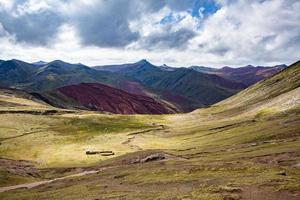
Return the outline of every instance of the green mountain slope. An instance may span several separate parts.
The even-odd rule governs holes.
[[[119,81],[123,80],[121,76],[114,74],[110,72],[102,72],[88,67],[81,64],[72,64],[66,63],[62,61],[54,61],[40,66],[34,65],[20,61],[14,60],[3,62],[0,66],[1,85],[9,87],[14,87],[31,91],[40,92],[50,90],[67,85],[80,83],[85,82],[99,82],[108,84],[117,85]]]
[[[200,107],[205,107],[224,99],[232,95],[245,88],[243,84],[233,82],[214,75],[199,73],[191,69],[183,68],[176,69],[172,71],[166,71],[159,68],[144,60],[138,63],[135,68],[131,68],[121,72],[123,74],[130,79],[139,82],[144,86],[155,93],[160,95],[160,98],[170,101],[182,108],[183,110],[190,111]]]
[[[11,60],[7,61],[4,61],[0,62],[0,85],[9,87],[10,86],[17,86],[25,83],[29,81],[31,77],[31,76],[37,69],[37,67],[19,60]]]

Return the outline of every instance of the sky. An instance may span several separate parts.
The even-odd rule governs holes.
[[[73,63],[81,63],[91,66],[109,64],[131,63],[145,58],[156,65],[166,64],[170,66],[177,67],[196,65],[213,67],[255,65],[261,65],[290,64],[300,59],[300,0],[294,0],[0,0],[0,59],[4,60],[13,59],[18,59],[30,62],[42,60],[47,62],[58,59]]]

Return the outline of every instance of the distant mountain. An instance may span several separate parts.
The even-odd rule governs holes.
[[[4,61],[0,63],[0,85],[2,86],[9,87],[14,86],[12,87],[17,87],[22,84],[24,84],[31,79],[32,76],[37,68],[37,67],[28,63],[22,61],[16,60],[10,60],[8,61]]]
[[[248,86],[252,85],[258,82],[279,72],[287,67],[286,65],[277,65],[269,67],[263,66],[259,66],[255,67],[251,65],[247,65],[247,66],[236,68],[234,68],[226,66],[220,69],[205,67],[195,66],[189,67],[199,72],[210,74],[214,74],[227,79],[230,80],[237,82],[242,83]]]
[[[52,89],[68,85],[81,83],[84,82],[96,82],[117,85],[119,81],[123,80],[120,75],[109,72],[101,72],[81,64],[72,64],[57,60],[40,66],[23,62],[16,60],[11,60],[0,63],[0,85],[8,87],[12,87],[16,88],[23,89],[34,92],[40,92],[52,90]]]
[[[143,65],[143,64],[148,62],[148,61],[144,59],[136,63],[123,64],[117,65],[110,65],[98,66],[92,67],[95,69],[100,71],[117,72],[125,72],[129,70],[131,70],[135,68],[141,66],[139,65]]]
[[[152,98],[140,95],[136,95],[128,93],[122,90],[118,89],[105,85],[97,83],[82,83],[78,85],[73,85],[62,87],[57,89],[60,93],[76,102],[87,109],[91,110],[107,112],[122,114],[162,114],[170,113],[174,112],[166,106]]]
[[[243,83],[248,86],[253,85],[253,84],[273,75],[281,71],[287,67],[286,65],[278,65],[270,67],[259,66],[255,67],[251,65],[248,65],[248,66],[237,68],[224,67],[217,71],[217,75],[221,76],[221,77],[229,79],[234,81]]]

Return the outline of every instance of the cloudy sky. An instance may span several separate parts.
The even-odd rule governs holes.
[[[75,63],[83,63],[89,65],[95,65],[134,62],[144,58],[158,65],[165,63],[172,66],[180,66],[201,65],[219,67],[226,65],[233,66],[240,66],[248,64],[261,65],[270,65],[283,63],[290,64],[300,59],[300,0],[295,0],[0,0],[0,59],[10,59],[15,58],[31,62],[39,60],[49,61],[59,59]]]

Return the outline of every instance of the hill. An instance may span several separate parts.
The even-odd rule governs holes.
[[[131,94],[119,89],[114,88],[109,86],[97,83],[82,83],[78,85],[71,85],[63,87],[57,89],[57,91],[65,96],[65,97],[70,98],[78,104],[85,108],[90,110],[107,112],[121,114],[165,114],[170,113],[175,111],[170,110],[167,106],[159,102],[152,98],[146,96],[140,95]]]

